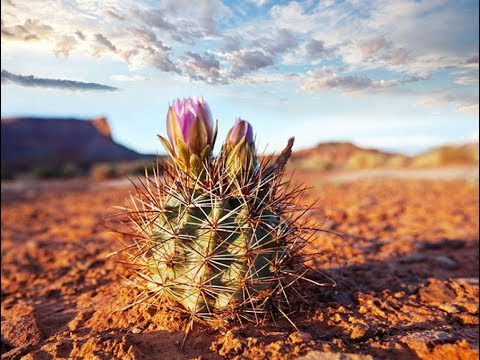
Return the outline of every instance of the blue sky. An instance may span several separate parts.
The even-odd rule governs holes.
[[[443,143],[459,143],[478,139],[479,86],[478,1],[449,1],[439,0],[417,1],[274,1],[264,0],[234,1],[205,0],[119,1],[67,0],[63,1],[2,0],[2,82],[1,117],[27,115],[46,116],[107,117],[116,140],[138,151],[149,153],[163,152],[155,134],[165,134],[165,118],[168,106],[176,97],[205,96],[220,126],[219,139],[223,138],[238,116],[250,121],[257,134],[258,147],[267,151],[280,150],[290,136],[296,136],[296,149],[309,147],[324,141],[351,141],[359,145],[409,153],[415,153]]]

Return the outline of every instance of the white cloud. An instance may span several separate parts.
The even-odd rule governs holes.
[[[246,0],[250,3],[254,4],[259,7],[263,7],[264,6],[271,1],[269,0]]]
[[[336,53],[337,49],[333,47],[328,47],[325,45],[325,41],[313,38],[299,45],[295,50],[285,53],[282,59],[284,64],[291,65],[295,65],[308,63],[314,65],[320,64],[323,61],[333,59],[338,55]]]
[[[401,79],[387,80],[382,79],[378,80],[373,79],[365,75],[351,74],[346,75],[340,74],[333,70],[325,67],[318,70],[307,72],[303,83],[300,87],[299,90],[306,92],[313,92],[331,89],[337,89],[343,92],[360,92],[368,90],[383,90],[395,87],[404,84],[418,81],[423,79],[421,77],[413,76],[406,77]]]
[[[456,4],[443,1],[396,1],[396,2],[377,0],[366,2],[320,2],[311,9],[298,2],[292,2],[286,5],[277,5],[271,8],[272,21],[279,26],[304,34],[307,39],[317,38],[322,40],[327,47],[338,49],[341,60],[350,66],[350,70],[382,68],[409,74],[426,76],[444,68],[461,65],[475,51],[474,44],[468,41],[458,41],[478,31],[478,15],[464,4]],[[286,59],[291,63],[291,57]]]
[[[454,82],[456,83],[454,84],[465,85],[473,85],[478,83],[479,81],[478,74],[476,75],[471,75],[458,77]]]
[[[53,51],[56,55],[58,55],[62,54],[67,57],[71,51],[75,49],[75,48],[78,44],[78,42],[74,36],[68,35],[64,35],[57,43],[54,48]]]
[[[321,70],[307,72],[306,77],[306,81],[301,85],[300,90],[310,92],[327,89],[339,89],[347,92],[351,92],[363,90],[371,88],[384,88],[390,86],[389,83],[382,80],[373,80],[370,78],[365,76],[351,75],[345,75],[343,76],[326,68],[319,69]]]
[[[461,112],[465,114],[477,116],[479,115],[479,99],[478,92],[476,95],[466,94],[457,94],[443,90],[423,96],[416,103],[417,106],[428,108],[435,108],[441,106],[453,106],[456,111]]]
[[[199,54],[188,51],[186,54],[188,58],[183,64],[185,71],[190,78],[196,80],[200,80],[212,84],[216,84],[225,82],[224,76],[220,70],[220,62],[215,56],[215,55],[206,51],[202,54]]]
[[[132,76],[121,74],[115,74],[110,76],[109,75],[109,79],[113,81],[124,82],[134,82],[145,81],[149,79],[148,77],[140,75],[132,75]]]
[[[60,2],[53,0],[13,0],[2,3],[2,45],[6,52],[20,47],[27,52],[43,48],[55,54],[73,57],[89,55],[126,62],[132,72],[141,68],[155,69],[209,84],[255,84],[291,80],[293,89],[302,80],[301,90],[311,92],[334,89],[349,93],[363,91],[383,92],[407,82],[420,81],[434,76],[442,70],[478,70],[478,45],[471,39],[471,34],[478,32],[478,4],[460,3],[443,0],[419,1],[333,1],[273,3],[267,0],[250,0],[259,16],[252,16],[252,5],[227,5],[219,0],[197,0],[193,6],[191,0],[163,0],[153,3],[145,1],[127,3],[117,0],[85,0]],[[457,110],[473,114],[477,112],[478,101],[457,99],[453,101],[437,100],[437,106],[454,103]],[[465,89],[478,83],[478,73],[465,73],[454,80],[454,87]],[[297,72],[296,78],[284,75],[291,72]],[[335,70],[326,70],[320,66],[334,66]],[[386,71],[389,75],[387,80],[382,80]]]
[[[232,63],[231,74],[232,78],[237,78],[242,76],[250,72],[258,70],[269,66],[274,65],[274,58],[270,55],[262,51],[258,50],[241,50],[228,54],[228,60]]]

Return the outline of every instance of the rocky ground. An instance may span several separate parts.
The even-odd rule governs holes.
[[[121,286],[126,274],[118,264],[105,258],[119,246],[102,224],[103,217],[116,211],[113,206],[123,204],[130,188],[123,183],[105,184],[98,186],[80,182],[25,187],[2,183],[2,255],[1,280],[2,359],[54,359],[65,358],[104,359],[217,359],[226,358],[249,359],[478,359],[479,262],[478,251],[479,227],[478,179],[453,179],[445,180],[372,177],[352,179],[329,177],[299,172],[294,179],[314,185],[305,203],[317,198],[319,202],[309,215],[323,223],[323,228],[343,234],[343,238],[326,233],[319,234],[314,245],[326,254],[315,259],[311,266],[334,279],[338,286],[329,288],[305,285],[303,293],[306,301],[296,304],[290,317],[296,328],[280,315],[260,327],[249,324],[196,323],[181,352],[180,346],[188,320],[174,313],[133,303],[135,294],[131,289]]]

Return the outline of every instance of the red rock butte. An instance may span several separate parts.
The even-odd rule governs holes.
[[[118,161],[139,159],[145,156],[115,142],[112,138],[111,130],[106,118],[102,117],[86,120],[70,118],[45,118],[24,117],[20,118],[5,118],[1,120],[1,155],[2,167],[28,167],[36,164],[74,162],[79,164],[86,165],[101,161]]]

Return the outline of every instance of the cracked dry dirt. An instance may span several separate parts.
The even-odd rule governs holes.
[[[80,185],[74,189],[58,186],[51,190],[2,191],[2,265],[1,269],[2,359],[115,359],[218,359],[222,358],[255,359],[473,359],[478,359],[478,283],[479,267],[478,248],[479,230],[478,182],[417,180],[367,180],[343,183],[315,180],[307,202],[319,197],[318,207],[309,214],[321,221],[327,220],[322,227],[345,234],[343,239],[327,234],[320,234],[315,245],[329,254],[310,264],[337,280],[337,288],[320,288],[304,285],[306,303],[297,305],[297,312],[291,316],[300,333],[281,317],[262,326],[233,323],[229,325],[196,323],[182,353],[180,346],[187,320],[176,314],[137,305],[125,310],[118,310],[131,303],[134,293],[120,286],[125,273],[113,261],[106,261],[106,255],[118,247],[101,224],[103,216],[116,211],[111,206],[121,205],[128,194],[129,187],[92,187]],[[306,182],[313,181],[311,175],[298,173],[295,180]]]

